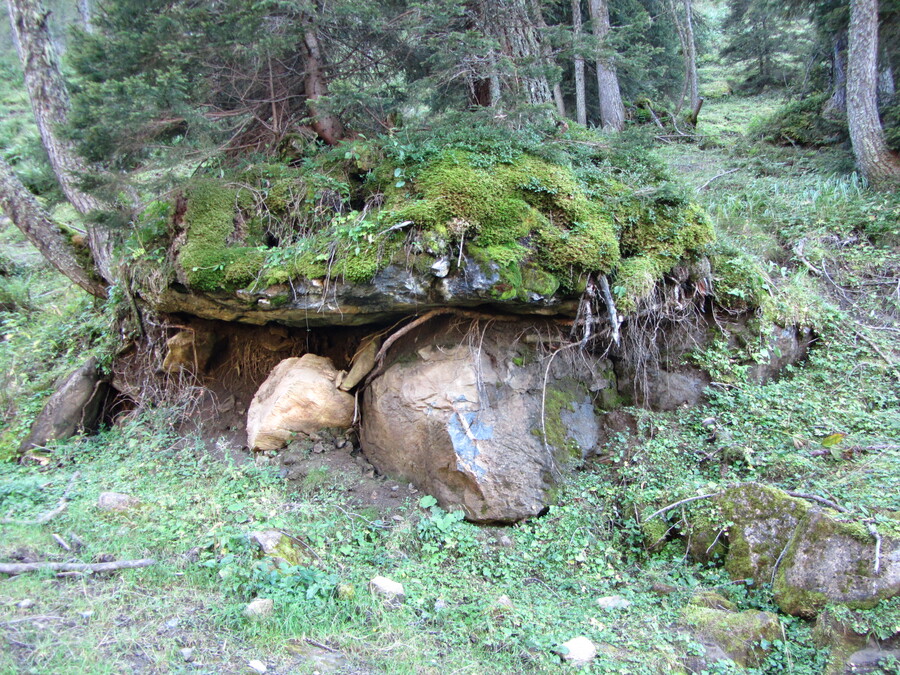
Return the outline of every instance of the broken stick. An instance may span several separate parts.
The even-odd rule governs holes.
[[[106,572],[147,567],[156,563],[156,559],[146,558],[147,559],[128,560],[99,563],[70,563],[48,562],[22,563],[0,563],[0,574],[15,575],[30,572],[48,570],[59,572]]]

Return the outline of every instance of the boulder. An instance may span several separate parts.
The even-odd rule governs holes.
[[[243,612],[246,617],[252,620],[258,620],[266,618],[270,616],[274,613],[274,600],[267,598],[256,598],[246,605]]]
[[[254,396],[248,411],[247,422],[248,445],[255,450],[274,450],[282,448],[298,433],[311,434],[326,428],[346,429],[352,425],[355,402],[353,396],[336,388],[337,372],[330,359],[310,354],[301,357],[285,359],[276,366]]]
[[[578,636],[567,641],[562,644],[563,650],[563,659],[575,665],[585,665],[597,656],[597,648],[592,641],[583,636]]]
[[[405,601],[405,591],[403,585],[389,578],[379,575],[371,579],[369,585],[370,592],[374,595],[382,599],[385,605],[391,607],[397,607]]]
[[[140,504],[139,500],[131,495],[115,492],[101,492],[98,498],[97,507],[102,510],[109,511],[126,511]]]
[[[562,471],[570,464],[579,463],[595,443],[598,428],[588,384],[592,364],[588,356],[569,359],[560,352],[548,366],[548,357],[529,337],[546,339],[553,324],[516,323],[437,322],[426,332],[408,336],[391,354],[392,363],[370,383],[363,395],[360,441],[367,458],[380,471],[402,480],[431,495],[447,510],[461,509],[474,522],[512,522],[540,514],[550,503]]]
[[[105,401],[110,389],[105,376],[101,374],[96,357],[91,357],[80,367],[62,380],[48,400],[32,425],[29,434],[20,446],[20,452],[43,446],[52,441],[66,439],[79,432],[90,431],[96,428]]]
[[[776,615],[768,612],[753,610],[738,612],[699,606],[691,603],[684,610],[682,616],[682,624],[698,642],[705,646],[705,654],[701,657],[686,657],[685,664],[690,672],[700,672],[716,661],[729,659],[741,667],[756,667],[764,660],[770,648],[765,645],[782,638],[781,625]]]
[[[811,509],[797,525],[775,577],[773,592],[775,601],[784,612],[802,617],[814,617],[827,603],[841,603],[860,610],[873,607],[880,601],[900,594],[900,547],[897,540],[881,535],[881,546],[876,558],[876,538],[860,523],[841,521],[821,509]]]
[[[166,341],[167,352],[161,368],[167,373],[174,374],[183,370],[195,373],[202,372],[206,367],[213,353],[216,343],[215,337],[211,332],[194,330],[182,330]]]
[[[291,538],[278,530],[265,530],[250,533],[249,539],[257,546],[264,556],[271,558],[274,562],[297,566],[305,560],[305,556]]]
[[[753,579],[757,587],[771,583],[776,562],[784,553],[799,522],[812,507],[808,502],[791,497],[781,490],[753,483],[746,483],[726,491],[717,499],[725,521],[733,523],[729,530],[729,547],[725,562],[726,569],[733,579]]]

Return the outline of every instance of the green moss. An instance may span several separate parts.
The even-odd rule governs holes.
[[[215,181],[197,181],[186,192],[187,207],[184,216],[186,240],[180,250],[178,259],[189,285],[199,290],[212,291],[239,287],[252,281],[261,270],[264,257],[257,248],[242,246],[228,246],[228,240],[234,233],[237,196],[235,190],[226,187]]]
[[[597,166],[574,168],[522,152],[489,161],[479,153],[455,149],[437,152],[419,165],[398,168],[386,160],[370,167],[370,178],[354,189],[383,191],[383,206],[323,218],[317,196],[323,189],[343,195],[348,185],[327,174],[265,164],[246,171],[243,180],[254,187],[234,190],[212,180],[197,181],[187,190],[186,239],[179,258],[189,284],[200,290],[230,289],[257,280],[265,284],[283,283],[294,277],[341,277],[360,284],[370,280],[404,248],[407,261],[423,253],[437,257],[455,254],[463,244],[480,264],[499,270],[501,278],[492,292],[497,299],[527,302],[563,291],[574,294],[583,290],[588,273],[611,273],[620,262],[620,242],[632,252],[619,273],[625,311],[648,293],[664,272],[685,255],[699,250],[710,238],[708,225],[698,208],[658,195],[652,200],[634,197],[631,190]],[[272,217],[296,224],[313,233],[289,246],[272,249],[264,256],[248,243],[258,242]],[[234,245],[237,235],[245,240]]]
[[[658,280],[667,269],[666,263],[655,256],[650,255],[627,258],[621,261],[616,271],[613,290],[619,308],[622,312],[627,313],[634,310],[640,302],[651,294]]]
[[[689,604],[682,611],[682,621],[693,627],[696,634],[703,636],[715,643],[737,664],[744,667],[760,665],[768,650],[761,647],[762,642],[770,643],[782,638],[780,623],[774,615],[763,611],[749,610],[738,613]]]
[[[580,404],[587,396],[584,385],[573,380],[562,380],[547,388],[544,401],[544,408],[543,431],[546,444],[553,450],[558,461],[562,464],[580,463],[583,458],[583,450],[569,434],[567,426],[563,418],[563,411],[575,412]],[[542,431],[539,427],[536,431],[540,437]]]

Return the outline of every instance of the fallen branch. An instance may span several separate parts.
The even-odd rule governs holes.
[[[31,520],[21,520],[9,518],[0,519],[0,524],[33,525],[39,525],[48,522],[64,511],[68,502],[68,497],[73,487],[75,482],[80,477],[80,471],[76,471],[72,476],[64,492],[55,508]]]
[[[719,496],[722,492],[716,492],[688,498],[679,501],[662,508],[652,514],[644,520],[645,523],[660,515],[681,505],[700,500]]]
[[[787,494],[793,497],[818,502],[842,513],[847,513],[847,509],[833,501],[817,495],[792,491],[786,491]]]
[[[696,192],[701,192],[707,187],[714,181],[724,176],[738,171],[740,168],[736,168],[718,174],[714,176],[701,186],[697,188]]]
[[[15,575],[30,572],[48,570],[58,572],[106,572],[147,567],[156,563],[155,559],[145,558],[147,559],[128,560],[100,563],[68,563],[46,562],[24,563],[0,563],[0,574]]]

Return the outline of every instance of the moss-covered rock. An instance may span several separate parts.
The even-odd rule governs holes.
[[[700,643],[708,649],[703,664],[688,664],[690,668],[698,666],[703,668],[724,657],[743,667],[755,667],[761,664],[770,650],[772,643],[782,637],[781,625],[777,617],[772,613],[753,610],[738,612],[701,606],[692,603],[685,607],[682,613],[682,623]]]
[[[207,178],[194,181],[184,189],[183,234],[174,241],[180,281],[194,291],[227,293],[250,286],[257,288],[301,280],[327,279],[365,285],[389,265],[402,265],[417,273],[425,284],[448,275],[465,276],[464,262],[472,261],[495,275],[487,294],[495,302],[553,304],[559,296],[577,296],[584,288],[588,274],[613,274],[623,312],[634,308],[679,260],[700,253],[712,239],[712,231],[700,208],[685,202],[667,183],[642,193],[599,168],[554,163],[524,151],[499,158],[470,150],[446,149],[404,169],[372,161],[355,197],[366,207],[347,210],[351,180],[345,166],[328,183],[326,166],[305,175],[301,169],[264,165],[245,170],[234,184]],[[445,260],[440,275],[431,270],[437,259]]]
[[[844,522],[819,509],[810,509],[798,524],[775,577],[773,591],[775,601],[785,613],[807,617],[815,616],[827,603],[841,603],[851,608],[864,609],[873,607],[882,600],[900,595],[900,545],[892,538],[883,535],[876,555],[876,539],[863,524],[855,522]]]
[[[771,583],[776,563],[785,551],[798,524],[811,508],[808,502],[791,497],[781,490],[753,483],[747,483],[725,491],[718,499],[719,506],[726,521],[730,521],[729,534],[729,548],[725,563],[726,569],[733,579],[753,579],[758,586]]]

